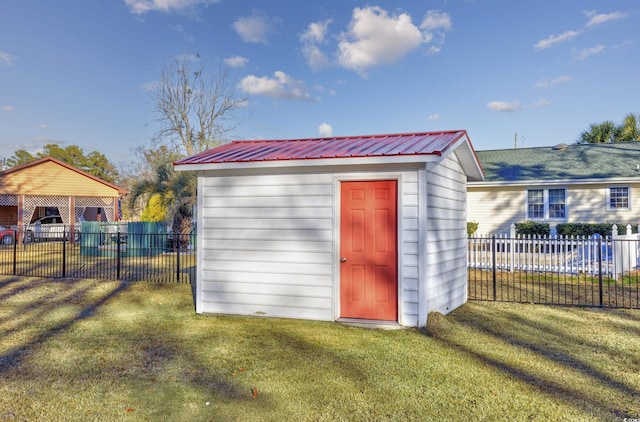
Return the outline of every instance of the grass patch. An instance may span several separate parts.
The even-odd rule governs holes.
[[[252,317],[203,316],[194,314],[191,288],[187,285],[3,277],[0,282],[0,420],[219,420],[242,421],[283,420],[498,420],[598,420],[640,416],[640,315],[639,311],[582,309],[494,303],[470,303],[445,317],[432,314],[428,330],[379,331],[328,323]]]

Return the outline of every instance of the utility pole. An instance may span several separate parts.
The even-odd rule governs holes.
[[[518,147],[517,142],[518,138],[517,131],[514,136],[514,148],[517,149]]]

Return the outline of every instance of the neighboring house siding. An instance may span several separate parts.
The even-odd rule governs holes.
[[[521,187],[469,187],[467,192],[468,214],[468,221],[474,221],[479,223],[478,229],[475,235],[486,235],[508,233],[511,224],[517,222],[522,222],[525,218],[525,198],[524,193],[527,188]]]
[[[557,185],[557,188],[567,188],[567,221],[546,221],[552,228],[561,223],[603,223],[640,224],[640,184],[614,182],[598,184],[571,184]],[[556,185],[546,185],[532,184],[531,186],[489,187],[469,187],[467,196],[469,213],[468,217],[469,221],[477,221],[479,225],[477,235],[505,234],[509,233],[511,224],[526,222],[525,203],[525,192],[529,189],[548,187],[554,188]],[[608,189],[613,186],[630,186],[630,209],[607,209],[607,195]]]
[[[467,294],[466,252],[466,175],[458,162],[453,155],[427,170],[427,234],[426,257],[427,268],[426,281],[426,295],[428,302],[427,308],[429,312],[436,311],[445,314],[466,302]]]
[[[202,272],[203,282],[201,288],[203,312],[254,314],[322,320],[332,320],[333,186],[331,174],[295,174],[277,175],[263,174],[251,176],[204,177],[202,194]]]
[[[638,224],[640,219],[640,185],[613,183],[608,184],[594,185],[573,185],[569,186],[568,195],[568,222],[600,223],[613,222],[628,224]],[[630,186],[630,197],[631,201],[629,210],[623,209],[617,210],[613,209],[607,210],[607,189],[612,186]]]

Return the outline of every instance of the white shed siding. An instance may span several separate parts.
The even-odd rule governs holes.
[[[465,303],[467,298],[466,249],[467,242],[466,235],[466,176],[455,155],[451,155],[437,165],[430,165],[427,169],[427,229],[425,294],[428,302],[426,305],[428,312],[437,311],[445,314]]]
[[[399,201],[398,218],[401,219],[398,243],[400,256],[399,261],[399,276],[400,290],[399,297],[401,314],[400,321],[403,325],[416,326],[418,317],[418,280],[419,244],[418,240],[419,216],[419,192],[418,173],[417,169],[403,173],[402,184],[399,190],[402,196]]]
[[[339,316],[339,268],[338,264],[339,232],[333,230],[339,226],[340,200],[333,195],[338,193],[341,180],[398,180],[399,321],[404,325],[417,325],[418,305],[418,236],[419,214],[418,175],[415,164],[389,167],[368,167],[358,171],[345,172],[340,168],[328,168],[321,172],[304,170],[285,174],[265,172],[205,172],[201,174],[199,227],[202,261],[198,294],[198,312],[248,314],[326,320],[332,320]]]
[[[333,180],[330,174],[248,174],[203,172],[201,176],[203,180],[200,192],[202,234],[201,312],[247,314],[326,320],[333,319]]]

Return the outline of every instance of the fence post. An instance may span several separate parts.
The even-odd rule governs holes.
[[[492,236],[492,264],[493,286],[493,301],[497,301],[497,297],[496,288],[497,284],[496,275],[496,236],[494,233]]]
[[[120,235],[119,226],[116,235],[116,241],[117,245],[116,250],[117,257],[116,258],[116,267],[117,275],[116,279],[120,281],[121,272],[120,245]]]
[[[14,235],[13,262],[13,275],[16,276],[17,274],[17,238],[18,240],[17,234],[17,230],[14,230]],[[23,233],[22,238],[24,235]]]
[[[66,246],[67,240],[65,235],[63,231],[63,236],[62,255],[62,277],[65,278],[66,276]]]
[[[598,248],[597,257],[598,261],[599,283],[599,305],[601,309],[603,306],[603,288],[602,265],[602,237],[598,235]]]
[[[510,227],[510,272],[514,272],[515,268],[515,255],[516,253],[515,248],[516,228],[515,223],[512,223]]]
[[[177,283],[180,283],[180,240],[181,236],[179,233],[177,236],[177,243],[176,241],[177,249],[176,268],[176,279]]]

